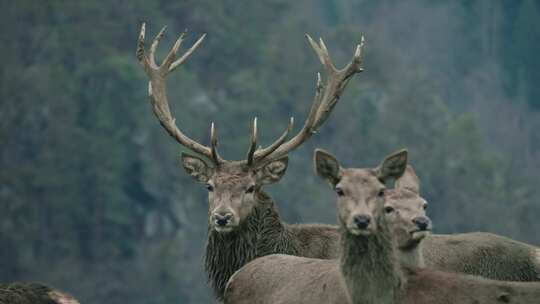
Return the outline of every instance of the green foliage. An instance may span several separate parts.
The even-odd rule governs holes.
[[[405,146],[422,182],[421,191],[428,201],[436,232],[490,231],[539,245],[540,214],[538,182],[540,167],[539,73],[540,7],[536,1],[366,1],[358,0],[336,1],[138,1],[104,2],[93,1],[0,1],[1,21],[0,126],[0,281],[40,280],[72,292],[84,303],[209,303],[212,297],[202,272],[202,255],[206,233],[207,207],[204,189],[184,173],[179,163],[181,148],[165,134],[152,114],[147,97],[146,77],[135,59],[135,43],[141,21],[146,21],[149,38],[166,24],[169,28],[158,53],[161,59],[179,33],[189,26],[188,45],[205,31],[208,37],[185,65],[169,77],[169,95],[178,125],[194,138],[207,143],[210,121],[216,121],[222,154],[228,159],[240,159],[246,154],[250,119],[258,115],[262,144],[268,143],[283,131],[290,115],[295,117],[298,131],[312,100],[319,63],[302,35],[323,36],[338,67],[348,61],[362,33],[366,36],[365,72],[353,79],[328,122],[313,139],[291,154],[288,172],[280,183],[268,187],[286,221],[335,223],[333,194],[312,171],[312,152],[318,146],[335,154],[344,166],[373,167],[386,155]]]

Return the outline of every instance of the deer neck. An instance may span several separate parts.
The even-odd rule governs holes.
[[[425,268],[425,264],[422,252],[423,248],[422,241],[410,247],[404,248],[399,248],[398,253],[399,259],[402,265],[411,268]]]
[[[348,291],[353,304],[389,304],[394,303],[397,294],[403,282],[401,271],[396,262],[394,246],[392,236],[390,230],[385,227],[375,234],[368,236],[358,236],[350,234],[344,227],[341,227],[341,241],[342,251],[340,261],[341,272]]]
[[[214,290],[218,299],[222,301],[225,288],[230,276],[244,265],[254,259],[258,257],[273,253],[268,251],[281,246],[272,246],[272,243],[279,243],[279,238],[283,233],[284,227],[281,222],[273,201],[266,193],[262,192],[257,195],[257,201],[256,206],[251,213],[236,230],[226,234],[219,233],[209,227],[205,258],[205,269],[208,275],[208,279]]]

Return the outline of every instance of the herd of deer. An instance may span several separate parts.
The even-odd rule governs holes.
[[[198,156],[182,153],[182,164],[188,174],[207,187],[208,193],[208,235],[205,260],[205,269],[218,301],[228,303],[353,303],[358,304],[379,303],[540,303],[540,248],[488,233],[470,233],[446,235],[430,234],[431,221],[426,215],[427,202],[420,196],[419,180],[408,160],[407,150],[401,150],[388,156],[376,168],[343,168],[335,157],[326,151],[317,149],[314,156],[315,171],[337,194],[338,225],[306,224],[287,224],[282,221],[273,200],[262,190],[262,186],[277,182],[284,175],[288,165],[288,154],[310,138],[326,120],[352,77],[361,71],[363,40],[357,45],[351,61],[342,69],[335,68],[322,38],[317,43],[307,34],[307,39],[326,71],[325,84],[318,73],[314,100],[302,128],[296,135],[289,137],[293,127],[292,117],[283,134],[273,143],[264,148],[257,146],[257,119],[253,120],[250,145],[245,160],[227,162],[217,152],[217,136],[213,123],[210,129],[210,145],[206,146],[186,136],[177,126],[170,109],[166,91],[166,77],[186,60],[203,41],[204,35],[177,60],[177,54],[184,37],[183,33],[160,65],[156,64],[155,53],[165,28],[156,35],[147,54],[145,47],[145,23],[138,38],[137,56],[149,79],[148,91],[154,114],[167,133]],[[393,189],[385,188],[394,181]]]
[[[210,130],[210,146],[203,145],[186,136],[177,126],[171,112],[166,92],[166,76],[184,62],[203,41],[204,35],[177,60],[177,54],[184,37],[183,33],[160,65],[155,62],[155,53],[166,28],[157,34],[147,55],[145,48],[145,23],[138,38],[137,57],[149,78],[148,90],[154,114],[170,136],[199,156],[182,153],[182,164],[187,173],[208,188],[209,213],[205,268],[218,301],[231,304],[244,303],[279,303],[428,304],[540,303],[540,248],[488,233],[470,233],[446,235],[431,234],[431,220],[426,215],[427,202],[420,195],[419,180],[408,160],[407,150],[401,150],[389,155],[376,168],[343,168],[332,154],[320,149],[316,150],[314,156],[315,171],[337,194],[338,225],[308,224],[287,224],[281,220],[273,200],[262,190],[262,186],[279,181],[288,167],[288,153],[301,145],[326,121],[352,76],[362,71],[363,38],[357,46],[352,59],[343,69],[336,69],[321,38],[317,43],[307,34],[308,42],[315,51],[327,74],[324,85],[318,73],[314,100],[301,130],[289,139],[293,126],[292,118],[283,134],[275,142],[264,148],[257,146],[257,119],[253,120],[250,145],[245,161],[226,161],[217,152],[217,136],[213,123]],[[0,304],[33,303],[79,304],[72,296],[40,284],[0,284]],[[390,190],[385,186],[393,181],[395,185]]]

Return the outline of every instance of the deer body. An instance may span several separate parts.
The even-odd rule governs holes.
[[[390,205],[386,196],[375,195],[383,186],[380,181],[389,176],[399,177],[405,168],[406,156],[395,154],[386,159],[381,166],[375,169],[342,169],[333,156],[318,150],[316,154],[317,172],[332,184],[338,194],[338,216],[341,239],[341,250],[340,259],[327,261],[282,255],[267,256],[253,261],[234,274],[227,286],[225,303],[233,304],[244,303],[266,304],[273,303],[297,303],[408,304],[450,304],[537,303],[540,298],[540,283],[507,282],[490,280],[474,276],[423,269],[420,245],[429,227],[424,215],[414,217],[412,221],[421,229],[411,229],[400,224],[402,219],[407,219],[407,208],[396,211],[396,207]],[[362,176],[370,178],[351,178],[351,176]]]
[[[476,275],[495,280],[510,281],[540,281],[540,249],[536,247],[501,236],[489,233],[476,232],[470,233],[448,235],[440,234],[431,235],[424,240],[422,250],[426,266],[433,269]]]

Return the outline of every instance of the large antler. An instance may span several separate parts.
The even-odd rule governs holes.
[[[211,126],[211,134],[210,147],[201,144],[193,140],[184,134],[176,125],[175,120],[172,116],[166,92],[166,76],[185,62],[187,58],[191,55],[204,39],[206,34],[203,34],[180,58],[176,60],[177,54],[186,33],[182,33],[159,67],[155,60],[155,53],[161,38],[163,37],[166,27],[163,27],[154,39],[151,45],[148,56],[145,51],[145,23],[143,23],[140,30],[136,55],[139,61],[143,67],[149,79],[148,91],[154,113],[163,127],[176,141],[193,151],[210,159],[218,166],[222,161],[216,150],[217,141],[215,128],[213,122]]]
[[[247,160],[248,165],[252,165],[267,160],[275,159],[285,155],[299,146],[314,134],[318,128],[326,121],[330,113],[338,101],[342,93],[353,75],[363,71],[360,65],[362,61],[362,55],[364,43],[363,35],[360,42],[357,46],[352,59],[343,69],[337,69],[332,62],[329,53],[323,40],[319,38],[319,43],[316,43],[310,36],[306,34],[308,41],[318,56],[328,75],[324,87],[322,84],[320,73],[317,73],[317,79],[315,95],[310,111],[305,121],[302,129],[292,138],[286,142],[285,141],[292,128],[293,122],[292,117],[286,131],[272,144],[266,148],[255,150],[257,134],[256,119],[254,120],[253,125],[250,149],[249,150]]]

